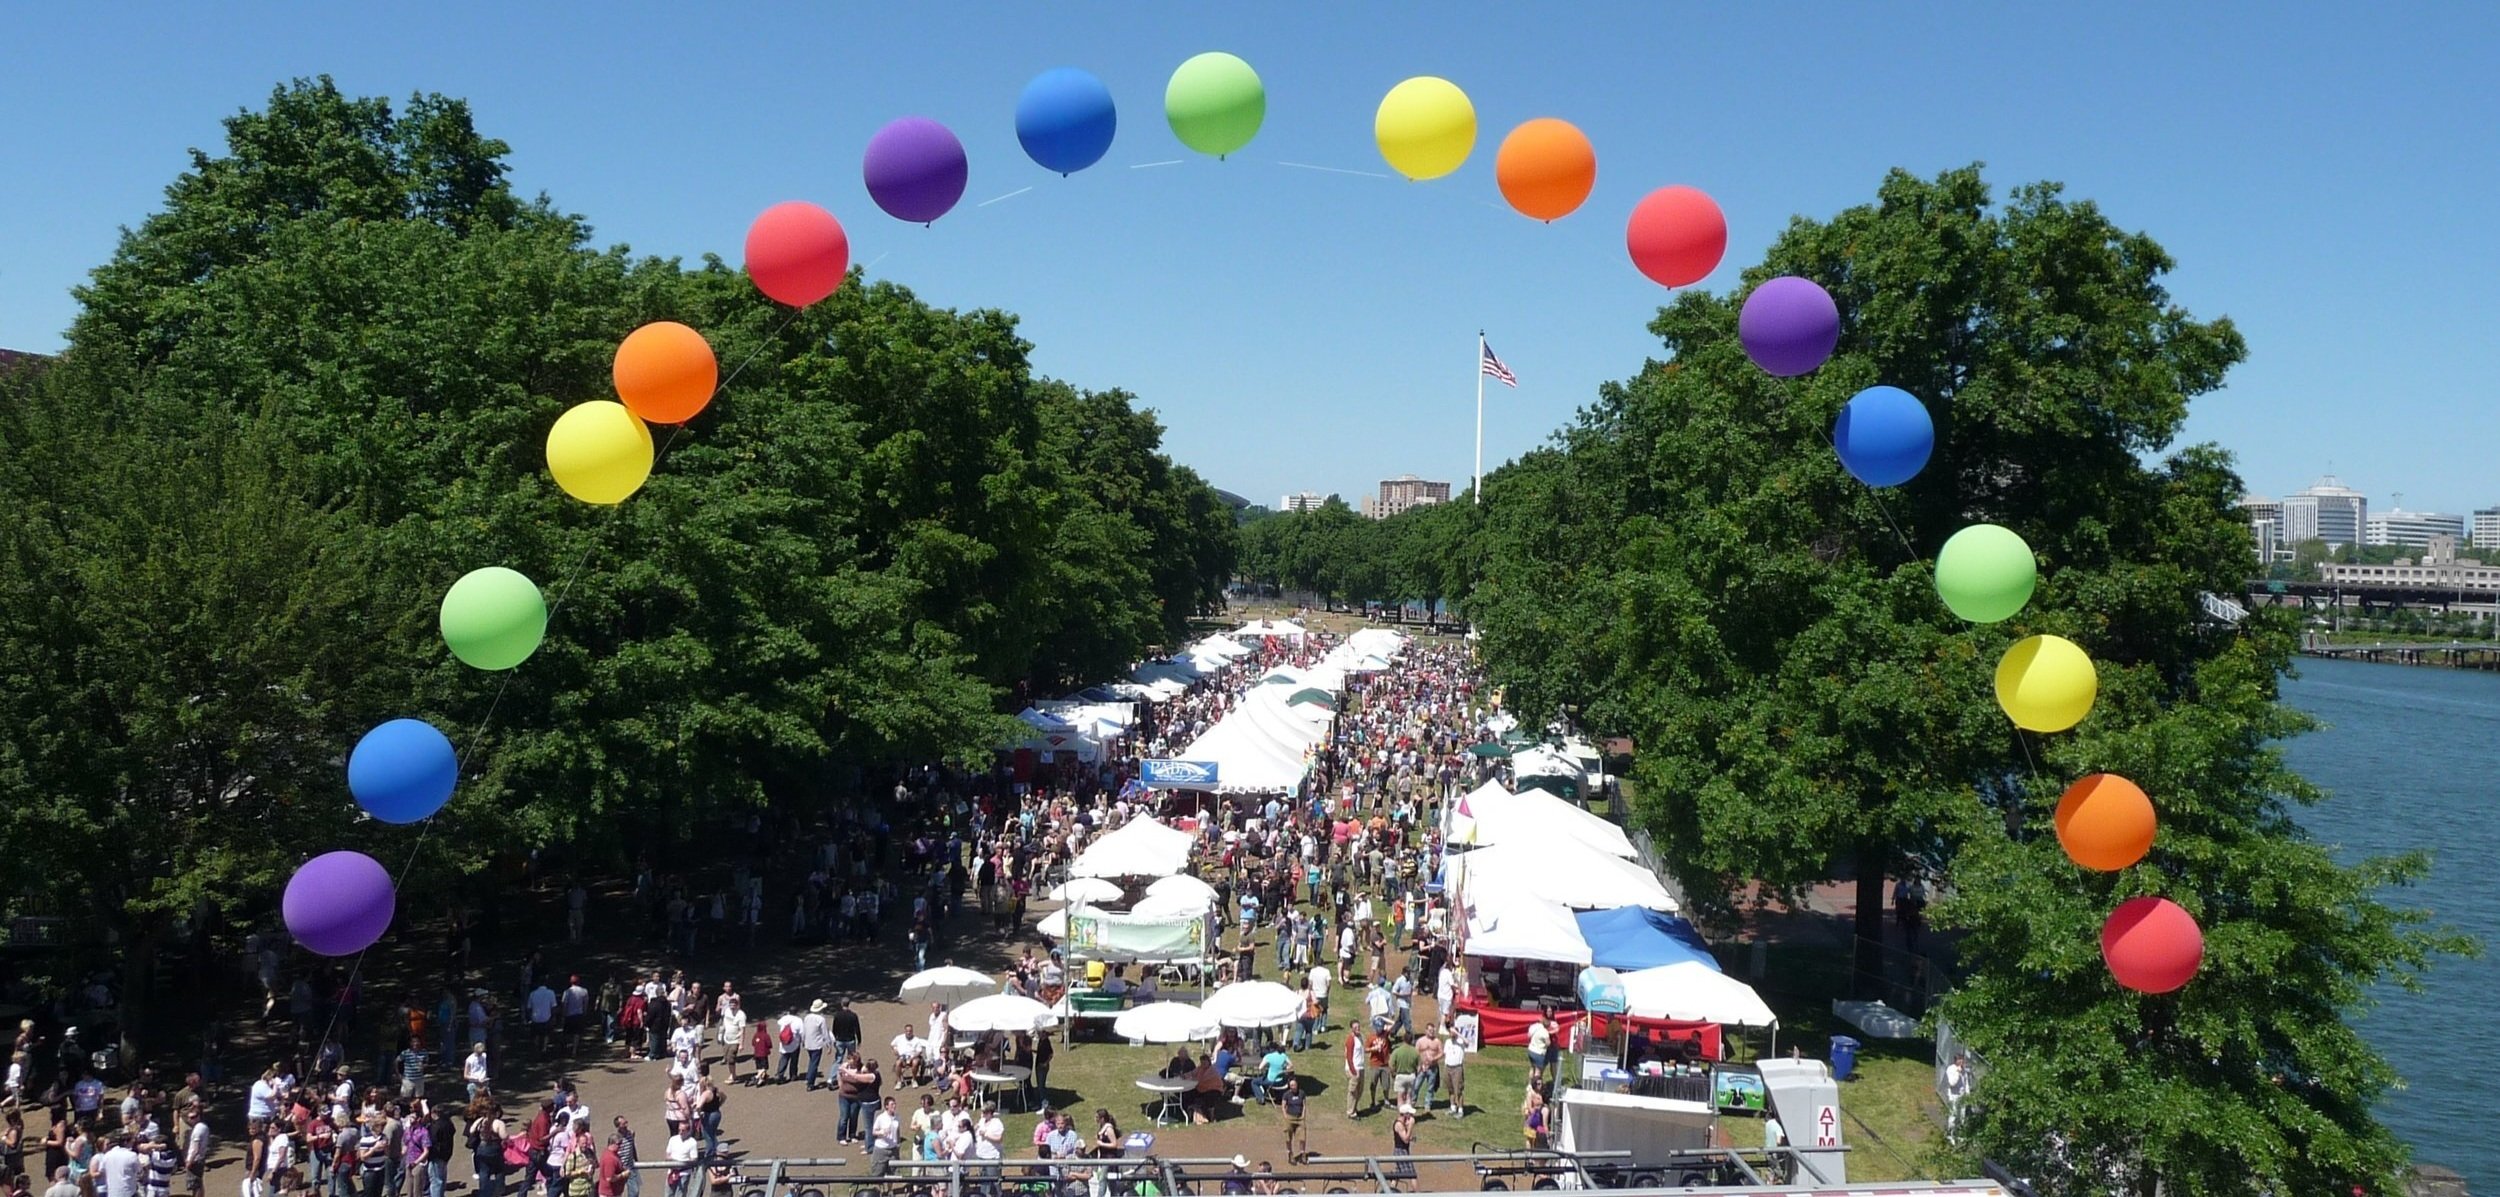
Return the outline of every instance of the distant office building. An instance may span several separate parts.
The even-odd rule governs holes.
[[[1304,491],[1284,495],[1279,504],[1279,511],[1289,513],[1316,511],[1325,506],[1327,496],[1312,491]]]
[[[2500,567],[2469,562],[2450,561],[2440,563],[2373,565],[2326,563],[2319,565],[2320,579],[2327,583],[2372,584],[2433,588],[2457,587],[2481,590],[2500,590]]]
[[[2443,513],[2405,511],[2399,508],[2366,516],[2362,543],[2371,546],[2401,546],[2427,550],[2434,537],[2447,537],[2463,541],[2466,533],[2466,519],[2461,516]]]
[[[1412,474],[1405,474],[1393,479],[1379,481],[1377,497],[1364,499],[1363,514],[1373,519],[1386,519],[1415,507],[1447,502],[1451,496],[1452,483],[1444,481],[1429,481]]]
[[[2339,479],[2330,474],[2308,488],[2286,496],[2281,503],[2283,540],[2293,544],[2312,539],[2322,540],[2331,546],[2358,545],[2362,543],[2367,523],[2367,499],[2362,493],[2342,486]]]
[[[2477,509],[2472,513],[2470,529],[2470,546],[2475,549],[2500,548],[2500,507]]]
[[[2291,555],[2288,541],[2283,534],[2281,503],[2268,497],[2251,495],[2240,500],[2239,505],[2251,531],[2257,559],[2261,566],[2288,559]]]

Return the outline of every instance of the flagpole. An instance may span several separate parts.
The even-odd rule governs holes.
[[[1482,419],[1483,415],[1485,336],[1480,328],[1478,353],[1476,360],[1476,415],[1474,480],[1471,489],[1476,505],[1481,505],[1482,459]]]

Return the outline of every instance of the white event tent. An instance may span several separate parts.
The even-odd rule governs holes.
[[[1164,876],[1179,873],[1187,864],[1190,850],[1195,838],[1191,833],[1172,828],[1149,816],[1140,816],[1096,839],[1074,858],[1068,874],[1072,877]]]
[[[1686,961],[1621,974],[1627,1012],[1638,1017],[1710,1022],[1736,1026],[1767,1027],[1778,1025],[1776,1017],[1752,987],[1699,962]]]
[[[1555,902],[1522,893],[1505,892],[1500,898],[1488,898],[1474,904],[1468,917],[1464,953],[1470,956],[1549,961],[1586,966],[1592,963],[1592,952],[1570,911]]]
[[[1444,886],[1459,893],[1462,903],[1473,904],[1488,893],[1532,895],[1574,909],[1612,909],[1631,906],[1674,912],[1678,905],[1656,876],[1636,864],[1568,839],[1551,838],[1482,847],[1452,857],[1444,863]]]
[[[1466,796],[1467,815],[1458,814],[1459,804],[1452,804],[1445,816],[1445,839],[1455,847],[1486,847],[1519,842],[1542,843],[1562,842],[1590,848],[1614,857],[1630,859],[1638,856],[1622,828],[1570,802],[1533,788],[1512,795],[1491,782]]]

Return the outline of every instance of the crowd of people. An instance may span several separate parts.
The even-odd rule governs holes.
[[[1440,862],[1439,805],[1479,779],[1480,689],[1464,646],[1411,646],[1391,670],[1349,676],[1331,728],[1298,792],[1173,809],[1133,779],[1137,758],[1175,753],[1216,725],[1270,669],[1316,663],[1333,644],[1319,634],[1253,641],[1250,654],[1165,701],[1143,704],[1126,740],[1101,761],[1043,760],[969,771],[933,764],[904,771],[876,801],[844,804],[813,827],[751,815],[724,840],[736,850],[714,873],[639,869],[627,904],[595,900],[586,880],[559,881],[566,950],[623,910],[679,967],[626,977],[559,970],[542,947],[523,958],[513,985],[467,986],[471,924],[452,918],[441,989],[373,1011],[356,974],[315,966],[281,987],[277,968],[262,967],[265,1019],[293,1027],[296,1045],[248,1086],[242,1130],[242,1195],[310,1193],[339,1197],[443,1197],[451,1160],[465,1151],[478,1197],[640,1197],[642,1153],[624,1113],[594,1122],[569,1074],[600,1058],[659,1068],[670,1197],[738,1182],[720,1143],[731,1090],[782,1085],[834,1091],[834,1142],[864,1148],[871,1161],[999,1162],[1008,1154],[1000,1112],[973,1075],[1021,1066],[1046,1093],[1054,1035],[986,1035],[957,1043],[942,1005],[894,1038],[884,1058],[863,1046],[860,1019],[842,999],[752,1011],[733,980],[702,980],[702,960],[727,945],[879,942],[900,925],[917,967],[942,958],[975,911],[997,928],[1024,925],[1027,905],[1094,838],[1146,813],[1169,815],[1198,834],[1192,869],[1215,890],[1220,932],[1209,963],[1213,985],[1265,975],[1299,989],[1302,1016],[1256,1043],[1231,1032],[1201,1057],[1179,1056],[1193,1118],[1216,1118],[1240,1079],[1242,1098],[1280,1111],[1286,1160],[1306,1154],[1305,1085],[1291,1058],[1341,1026],[1349,1117],[1390,1110],[1390,1149],[1411,1151],[1418,1115],[1466,1116],[1466,1058],[1479,1046],[1471,1015],[1452,1017],[1449,914],[1429,884]],[[64,1079],[40,1174],[73,1187],[45,1197],[154,1197],[159,1172],[183,1172],[193,1193],[213,1147],[198,1078],[170,1093],[137,1082],[120,1111],[101,1110],[101,1085]],[[1118,1157],[1125,1139],[1107,1107],[1084,1129],[1067,1109],[1039,1118],[1029,1148],[1039,1161]],[[1002,991],[1054,1001],[1071,982],[1055,945],[1035,944],[1002,973]],[[508,1112],[507,1060],[553,1077],[551,1091]],[[109,1181],[138,1157],[143,1187],[126,1193]],[[20,1152],[21,1116],[12,1109],[0,1144]],[[1419,993],[1438,997],[1431,1019],[1416,1016]],[[768,903],[790,912],[786,925],[767,924]],[[351,1060],[349,1042],[370,1043],[371,1055]],[[1152,1001],[1150,969],[1136,987]]]

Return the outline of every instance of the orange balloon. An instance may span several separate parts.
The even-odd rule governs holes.
[[[1569,214],[1582,206],[1594,187],[1597,165],[1593,147],[1586,136],[1570,123],[1554,118],[1535,118],[1517,127],[1502,142],[1495,163],[1497,182],[1507,202],[1525,216],[1549,222]]]
[[[2154,841],[2157,819],[2148,796],[2134,782],[2114,774],[2096,773],[2079,779],[2065,791],[2054,813],[2055,832],[2068,857],[2082,867],[2103,871],[2115,871],[2132,866],[2143,858]]]
[[[637,328],[620,345],[613,360],[613,378],[618,397],[633,414],[649,424],[682,424],[707,407],[717,387],[718,371],[716,355],[701,334],[684,324],[663,320]]]

